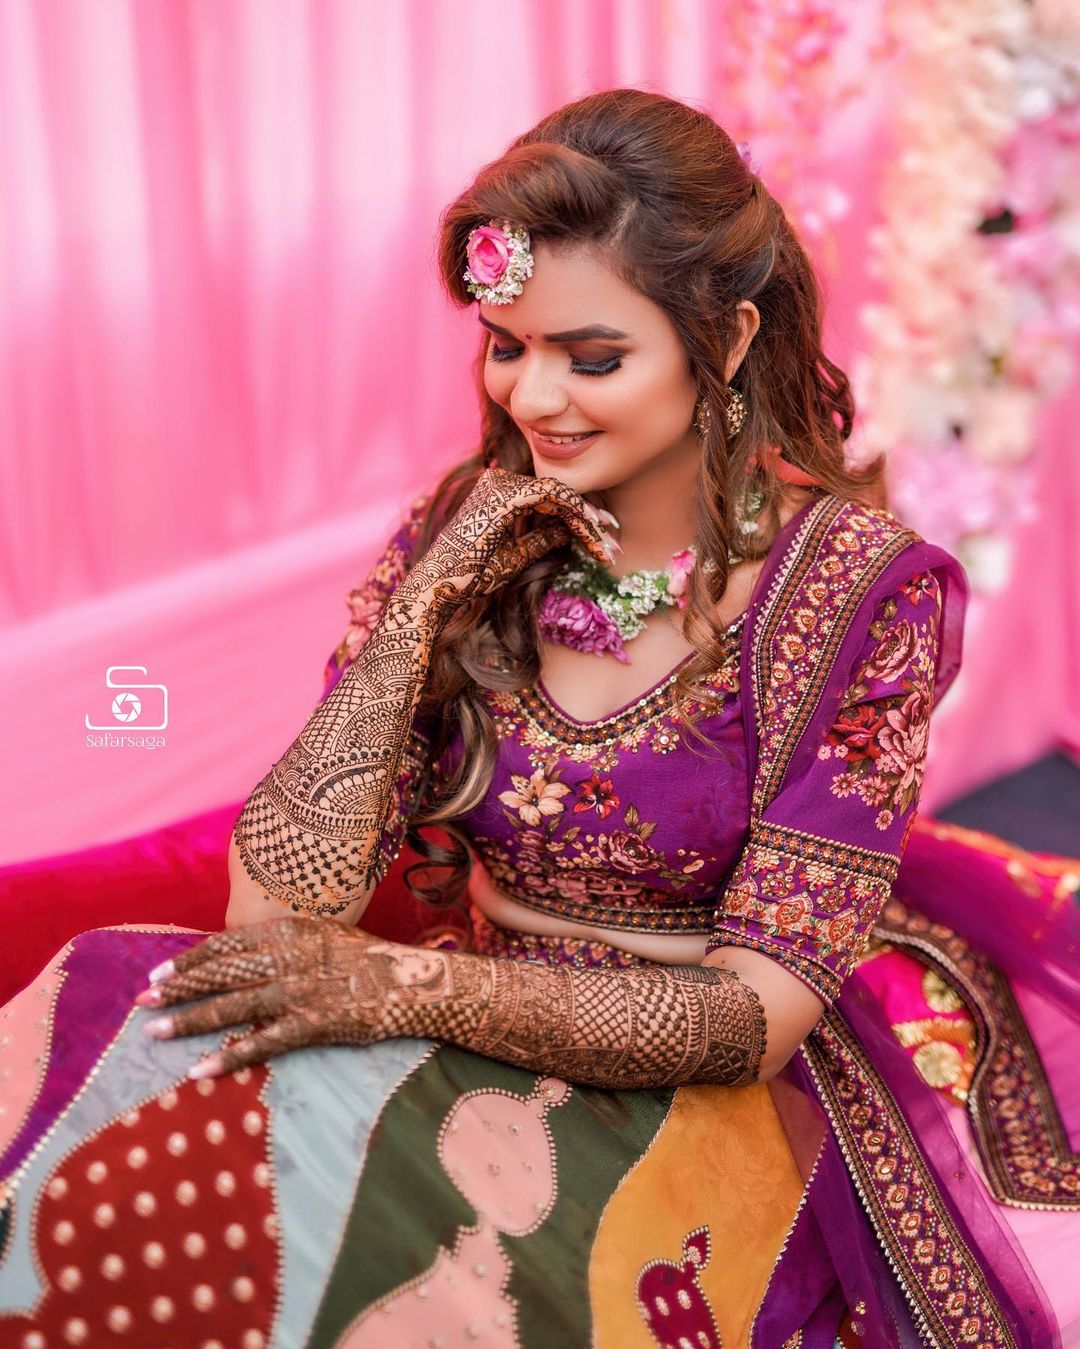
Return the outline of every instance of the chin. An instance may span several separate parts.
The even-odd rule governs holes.
[[[552,477],[572,488],[581,495],[606,491],[626,480],[624,474],[614,472],[600,461],[600,457],[590,463],[590,454],[587,452],[578,458],[565,461],[549,461],[534,453],[532,457],[535,476]]]

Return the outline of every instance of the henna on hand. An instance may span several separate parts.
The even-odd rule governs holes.
[[[241,1040],[224,1046],[217,1055],[222,1071],[232,1071],[291,1049],[322,1044],[365,1045],[398,1035],[422,1035],[423,1008],[437,1006],[457,1010],[451,1014],[462,1030],[476,1020],[491,993],[490,973],[477,967],[455,972],[442,960],[445,953],[388,942],[360,931],[302,916],[277,918],[243,928],[215,933],[150,973],[158,980],[135,999],[138,1006],[169,1007],[195,999],[204,1000],[146,1024],[147,1032],[163,1037],[203,1033],[253,1019],[267,1022]]]
[[[602,525],[615,523],[615,517],[595,507],[568,485],[550,476],[535,477],[500,468],[488,468],[478,479],[468,496],[403,582],[403,589],[422,593],[431,604],[453,606],[471,598],[492,593],[541,556],[574,537],[593,558],[609,565],[620,546]],[[516,522],[532,511],[555,518],[515,538],[513,533]]]
[[[366,644],[328,697],[315,708],[298,736],[251,792],[234,826],[233,838],[243,868],[256,885],[297,912],[332,916],[369,897],[393,860],[385,839],[397,833],[409,808],[409,784],[418,779],[427,739],[414,722],[435,643],[453,607],[475,595],[489,593],[572,533],[595,555],[610,560],[609,539],[601,527],[601,513],[562,482],[494,469],[485,470],[451,521],[392,594]],[[532,510],[557,517],[515,540],[514,521]]]
[[[366,1044],[393,1036],[434,1037],[514,1065],[581,1083],[616,1088],[652,1087],[699,1081],[739,1086],[757,1081],[766,1044],[765,1012],[759,996],[733,971],[718,967],[656,965],[620,970],[583,970],[406,946],[305,918],[282,918],[241,930],[215,934],[173,959],[174,972],[138,1000],[166,1005],[215,992],[221,996],[173,1015],[173,1033],[190,1034],[253,1018],[273,1017],[269,1025],[219,1052],[225,1072],[304,1044]]]

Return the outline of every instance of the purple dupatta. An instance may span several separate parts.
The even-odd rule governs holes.
[[[900,868],[873,934],[917,952],[960,992],[980,1028],[981,1069],[971,1085],[971,1120],[994,1199],[955,1138],[943,1101],[918,1078],[871,989],[853,970],[839,995],[773,1086],[774,1099],[806,1184],[804,1199],[762,1304],[750,1333],[755,1349],[790,1343],[831,1349],[837,1279],[864,1346],[977,1344],[1051,1346],[1060,1342],[1051,1308],[997,1206],[1080,1208],[1077,1161],[1067,1138],[1080,1122],[1080,1109],[1054,1098],[1008,983],[1017,978],[1053,1001],[1060,1014],[1078,1022],[1076,955],[1080,915],[1032,866],[1018,904],[1014,874],[1021,851],[995,841],[1000,857],[959,831],[920,823],[899,842]],[[931,572],[941,594],[934,704],[952,683],[960,667],[967,581],[957,560],[882,514],[830,496],[810,502],[781,530],[756,585],[743,638],[742,667],[749,674],[747,748],[757,821],[786,794],[797,825],[798,783],[818,752],[878,604],[913,573]],[[879,858],[817,785],[807,807],[813,845]],[[1019,1139],[1011,1123],[1020,1109],[1033,1122]],[[812,592],[820,620],[808,630],[808,595]],[[799,692],[784,703],[785,684]]]

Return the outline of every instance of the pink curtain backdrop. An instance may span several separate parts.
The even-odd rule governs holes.
[[[730,13],[714,0],[397,0],[159,0],[4,0],[0,15],[0,682],[6,718],[0,864],[115,840],[243,796],[290,740],[317,698],[322,663],[346,624],[345,598],[413,495],[472,446],[476,422],[470,367],[477,346],[475,314],[451,311],[434,278],[437,214],[477,168],[551,107],[596,88],[632,83],[696,102],[730,123],[719,65]],[[1076,382],[1041,425],[1039,517],[1019,535],[1012,578],[973,610],[964,671],[935,724],[925,802],[932,807],[1058,744],[1080,749],[1080,560],[1075,536],[1080,475],[1073,444],[1080,387]],[[877,164],[890,152],[888,78],[870,78],[857,98],[826,122],[819,162],[850,197],[850,210],[814,248],[827,286],[830,354],[843,364],[869,345],[857,309],[874,291],[864,258],[876,211]],[[152,749],[89,746],[84,717],[134,735],[168,698],[165,745]],[[145,666],[144,716],[127,728],[110,716],[109,666]],[[862,6],[852,60],[875,38],[880,12]]]

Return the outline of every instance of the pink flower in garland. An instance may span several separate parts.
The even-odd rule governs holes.
[[[668,594],[676,598],[677,606],[681,609],[685,608],[688,600],[687,591],[689,577],[694,567],[696,559],[693,551],[689,548],[673,555],[668,570],[669,576],[667,588]]]
[[[546,640],[563,644],[584,652],[602,656],[608,651],[623,663],[628,663],[622,639],[613,621],[590,599],[551,589],[546,594],[540,611],[539,622],[541,636]]]

